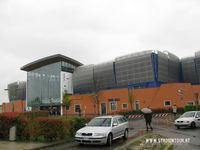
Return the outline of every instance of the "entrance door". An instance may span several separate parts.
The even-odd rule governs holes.
[[[106,103],[101,103],[101,115],[106,115]]]

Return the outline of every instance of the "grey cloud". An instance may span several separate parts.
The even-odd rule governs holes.
[[[0,80],[0,103],[7,99],[4,89],[8,83],[19,80],[26,80],[26,73],[18,69],[27,63],[46,56],[59,53],[69,56],[85,64],[93,64],[113,59],[118,56],[146,49],[153,49],[168,50],[180,57],[191,55],[200,47],[198,38],[200,31],[199,27],[200,23],[199,19],[200,15],[200,2],[197,0],[187,1],[189,0],[166,0],[162,1],[158,0],[144,0],[136,1],[128,0],[124,1],[120,0],[59,0],[42,0],[38,1],[34,0],[0,0],[0,51],[3,58],[0,62],[0,67],[1,71],[0,78],[5,80]]]

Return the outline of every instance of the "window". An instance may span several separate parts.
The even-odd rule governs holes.
[[[187,105],[191,106],[195,104],[193,102],[189,102],[188,101]]]
[[[68,105],[67,107],[66,105],[66,109],[68,112],[70,107]]]
[[[171,101],[169,100],[165,100],[164,102],[164,106],[171,106]]]
[[[116,118],[113,118],[113,124],[118,124],[118,122]]]
[[[128,104],[127,103],[123,103],[122,105],[122,109],[127,109],[128,108]]]
[[[136,111],[139,111],[140,109],[140,102],[141,101],[137,100],[135,102],[135,107]]]
[[[76,104],[75,107],[75,113],[79,113],[79,112],[81,109],[79,104]]]
[[[119,124],[123,123],[124,121],[122,117],[119,117],[118,120]]]
[[[200,111],[199,113],[198,111],[196,116],[199,118],[200,116]]]
[[[116,101],[112,101],[111,103],[110,101],[110,110],[112,111],[116,111],[117,109],[117,102]]]

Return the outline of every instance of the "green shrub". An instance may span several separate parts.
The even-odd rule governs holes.
[[[21,118],[33,119],[39,117],[48,117],[49,114],[48,111],[27,111],[29,112],[24,112],[19,114],[18,117]]]
[[[4,139],[8,139],[9,137],[9,130],[11,127],[16,125],[17,124],[17,120],[16,115],[17,117],[18,113],[12,112],[10,113],[2,113],[0,116],[0,138]]]
[[[7,139],[8,139],[9,135],[9,130],[12,126],[16,126],[17,128],[17,139],[20,140],[25,140],[36,141],[45,142],[72,138],[77,130],[83,127],[91,118],[76,117],[72,117],[69,119],[58,118],[44,117],[36,117],[42,115],[46,115],[46,113],[42,113],[36,112],[38,113],[32,112],[27,112],[22,114],[14,113],[4,113],[0,115],[0,138]]]
[[[137,114],[141,114],[143,113],[139,110],[135,111],[137,110],[133,111],[122,111],[117,114],[119,114],[125,116],[133,115]]]
[[[194,105],[186,105],[184,109],[185,112],[190,111],[195,111],[196,110],[196,106]],[[197,108],[198,108],[199,111],[200,109],[200,105],[199,104]]]
[[[29,125],[30,138],[33,140],[39,140],[37,139],[43,137],[43,139],[47,141],[51,141],[60,139],[64,139],[65,135],[64,129],[65,127],[64,121],[63,119],[43,117],[41,117],[33,119]]]
[[[20,140],[29,140],[30,136],[29,130],[28,126],[29,126],[31,120],[24,118],[18,118],[17,123],[17,139]]]

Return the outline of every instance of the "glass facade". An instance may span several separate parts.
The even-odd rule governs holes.
[[[32,107],[34,106],[36,107],[46,103],[59,103],[60,101],[60,78],[61,66],[61,62],[57,62],[57,63],[52,64],[41,67],[32,71],[28,72],[27,77],[27,105]]]

